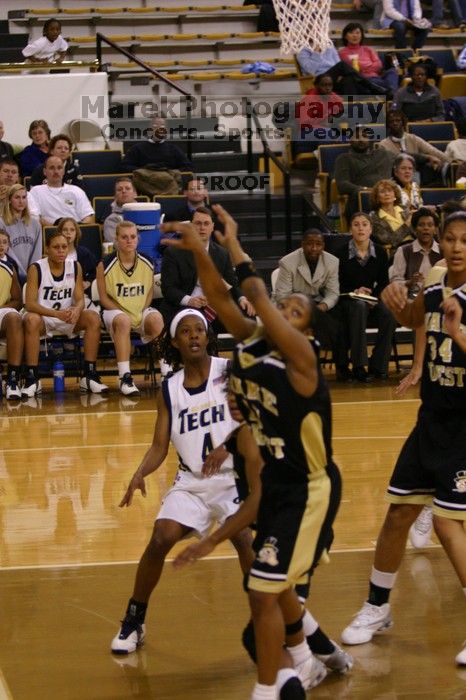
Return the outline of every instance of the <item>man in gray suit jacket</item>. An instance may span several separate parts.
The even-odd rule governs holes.
[[[315,334],[323,346],[331,346],[338,379],[340,366],[344,366],[346,361],[346,348],[343,333],[337,312],[332,312],[339,299],[339,258],[325,251],[324,235],[317,229],[309,229],[303,233],[301,247],[279,260],[279,271],[274,290],[274,296],[277,302],[289,293],[298,292],[310,296],[315,302],[317,309],[314,327]]]

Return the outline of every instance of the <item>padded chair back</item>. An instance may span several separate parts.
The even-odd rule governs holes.
[[[79,161],[79,166],[81,174],[85,175],[92,174],[105,174],[119,172],[121,169],[122,151],[118,150],[95,150],[87,151],[81,150],[74,153],[75,160]]]
[[[328,174],[330,180],[333,178],[335,169],[335,163],[338,156],[349,151],[349,144],[339,144],[337,145],[322,145],[318,147],[318,152],[319,172],[329,173]]]
[[[363,212],[370,213],[371,209],[370,199],[371,193],[370,191],[359,191],[358,194],[359,210]]]
[[[91,201],[95,197],[113,197],[114,194],[115,182],[119,177],[132,177],[127,173],[110,173],[112,174],[89,175],[83,175],[83,184],[88,197]]]
[[[424,205],[438,205],[443,203],[448,200],[452,200],[461,199],[465,194],[464,190],[456,188],[422,188],[420,190]]]
[[[427,141],[437,140],[438,141],[450,141],[456,138],[456,131],[454,122],[450,121],[445,121],[443,122],[415,123],[408,123],[407,129],[409,134],[410,133],[414,134]]]
[[[181,195],[156,195],[153,199],[153,201],[159,203],[161,206],[161,212],[163,216],[170,216],[174,215],[177,211],[185,205],[186,201],[186,197]]]

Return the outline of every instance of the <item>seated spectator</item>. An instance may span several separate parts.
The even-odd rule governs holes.
[[[387,137],[378,144],[397,155],[402,154],[409,154],[414,160],[415,170],[419,171],[422,185],[427,186],[443,185],[443,175],[446,171],[449,160],[447,155],[417,135],[406,132],[407,117],[400,109],[387,111]]]
[[[94,223],[94,211],[89,200],[83,190],[75,185],[63,184],[64,166],[62,159],[56,156],[49,156],[46,161],[44,168],[44,172],[46,179],[46,184],[36,186],[31,189],[28,196],[30,210],[32,214],[40,217],[42,224],[47,225],[58,223],[61,218],[68,217],[82,223]]]
[[[399,188],[392,180],[380,180],[371,190],[371,210],[370,217],[372,225],[372,239],[383,246],[390,260],[398,246],[413,239],[410,223],[411,214],[401,206],[401,193]]]
[[[99,394],[107,391],[108,387],[101,382],[96,369],[96,362],[100,338],[100,315],[94,311],[84,309],[84,299],[81,268],[78,262],[67,258],[68,243],[64,235],[55,230],[47,235],[45,251],[46,257],[33,263],[28,270],[25,307],[26,313],[23,319],[25,343],[26,378],[21,393],[22,398],[30,398],[41,392],[41,384],[38,374],[38,366],[40,339],[58,333],[72,337],[84,331],[84,371],[79,385],[82,391]]]
[[[457,177],[466,176],[466,116],[456,121],[456,127],[458,134],[458,138],[452,141],[450,141],[446,148],[445,155],[450,161],[457,161],[460,165],[457,170]]]
[[[0,121],[0,163],[5,160],[12,160],[14,157],[14,152],[13,148],[11,144],[3,140],[5,134],[4,125],[3,121]]]
[[[341,95],[355,95],[380,94],[380,89],[368,80],[367,80],[357,71],[340,59],[338,52],[333,43],[330,47],[319,53],[306,47],[299,51],[296,58],[304,75],[318,76],[325,73],[332,78],[335,92]]]
[[[346,213],[348,219],[359,209],[358,192],[370,189],[381,179],[387,179],[391,177],[394,155],[385,149],[374,149],[373,141],[369,140],[364,127],[357,126],[350,142],[350,150],[346,153],[341,154],[336,160],[335,167],[335,179],[339,194],[345,194],[349,196]]]
[[[8,193],[13,184],[19,184],[19,169],[17,164],[14,160],[6,159],[0,162],[0,215],[6,200],[7,202]]]
[[[78,261],[81,267],[83,282],[83,288],[84,292],[90,295],[90,288],[96,276],[97,261],[91,251],[87,248],[79,244],[81,236],[81,231],[77,222],[71,218],[62,218],[56,230],[63,234],[67,240],[68,244],[68,251],[67,258]]]
[[[413,33],[414,37],[411,46],[414,50],[421,48],[425,43],[431,25],[422,15],[422,8],[419,0],[383,0],[383,7],[380,22],[380,27],[384,29],[389,28],[393,29],[395,49],[399,49],[407,48],[407,44],[406,35],[408,31]]]
[[[466,22],[464,13],[458,0],[423,0],[427,4],[432,6],[432,11],[431,20],[433,28],[444,29],[449,29],[452,27],[444,20],[444,7],[445,3],[448,4],[449,11],[453,22],[453,26],[463,30],[466,28]]]
[[[42,228],[38,218],[31,215],[28,206],[27,192],[23,185],[15,184],[9,189],[7,199],[0,220],[0,228],[8,233],[10,241],[10,255],[17,265],[18,278],[22,286],[26,280],[27,272],[30,265],[42,257]]]
[[[384,71],[381,60],[375,50],[369,47],[364,45],[365,36],[363,26],[358,22],[351,22],[344,27],[342,34],[342,41],[343,45],[339,50],[340,58],[376,86],[382,88],[391,98],[398,88],[398,74],[395,68],[390,68]]]
[[[161,310],[167,327],[175,314],[184,307],[196,308],[204,312],[209,322],[215,320],[215,312],[208,305],[207,300],[199,283],[194,259],[190,251],[174,248],[166,248],[163,255],[161,273],[161,286],[163,298],[161,305]],[[249,315],[254,315],[254,309],[240,290],[227,251],[211,239],[214,228],[214,219],[211,210],[206,207],[200,207],[192,213],[191,220],[205,244],[214,263],[238,305]]]
[[[134,145],[129,149],[122,161],[122,169],[134,173],[134,183],[137,190],[140,194],[151,196],[158,194],[173,194],[178,192],[178,185],[174,174],[166,171],[192,171],[192,165],[182,150],[176,145],[167,140],[167,131],[165,118],[154,118],[152,125],[152,138]],[[157,175],[151,176],[151,172],[157,172]]]
[[[389,271],[390,281],[407,282],[411,298],[416,295],[423,286],[430,269],[442,258],[438,243],[434,238],[438,231],[439,219],[431,209],[421,208],[412,215],[411,225],[416,238],[413,242],[404,244],[396,250],[392,266]]]
[[[370,382],[373,378],[386,379],[388,375],[388,368],[393,337],[396,326],[395,320],[379,298],[382,291],[388,283],[388,260],[383,248],[371,240],[372,227],[369,216],[358,211],[352,218],[350,224],[351,237],[338,255],[339,259],[340,299],[338,306],[342,320],[346,328],[346,335],[349,340],[352,369],[352,377],[357,381],[364,383]],[[378,326],[376,342],[369,362],[367,350],[366,328]],[[350,293],[373,296],[377,301],[366,300],[349,296]],[[349,374],[347,365],[344,373]]]
[[[208,205],[209,194],[203,180],[197,178],[193,178],[187,181],[183,193],[186,198],[186,203],[173,214],[167,214],[164,218],[164,222],[175,221],[190,221],[194,211],[200,207],[204,207]]]
[[[427,82],[428,77],[425,66],[418,64],[414,64],[410,70],[412,80],[410,84],[400,88],[394,96],[392,108],[401,110],[405,115],[408,121],[412,122],[421,121],[442,121],[446,118],[440,91],[435,86],[431,85]]]
[[[319,341],[324,347],[331,347],[333,354],[333,360],[337,370],[337,378],[341,367],[345,362],[345,348],[338,319],[332,312],[339,298],[338,258],[324,250],[325,246],[323,233],[316,229],[309,229],[303,233],[301,247],[285,256],[279,260],[279,271],[274,293],[274,297],[277,302],[291,293],[302,293],[312,297],[316,305],[317,311],[314,323],[314,330]]]
[[[50,130],[46,121],[41,119],[32,121],[29,127],[28,135],[32,142],[29,146],[25,147],[19,156],[19,160],[22,176],[27,177],[31,176],[35,168],[44,164],[48,156],[48,146],[51,135]]]
[[[73,144],[70,138],[64,134],[59,134],[50,139],[48,150],[48,156],[57,156],[63,161],[64,167],[64,172],[63,183],[78,186],[84,189],[83,180],[79,170],[79,163],[74,158],[72,152]],[[30,187],[46,183],[46,179],[44,173],[43,165],[39,165],[34,171],[31,176],[30,183]]]
[[[122,213],[123,211],[123,204],[136,202],[137,194],[132,181],[129,177],[122,177],[115,180],[115,198],[111,205],[112,213],[105,218],[103,225],[103,236],[105,242],[115,243],[116,227],[123,219]]]
[[[131,331],[138,332],[143,343],[149,343],[161,334],[163,327],[163,318],[157,310],[151,307],[154,285],[154,272],[152,262],[145,256],[137,252],[138,234],[136,227],[132,222],[122,221],[116,227],[116,250],[97,265],[97,283],[100,302],[103,308],[103,322],[114,343],[117,361],[120,392],[126,396],[139,396],[139,391],[132,378],[130,367],[131,342],[130,337]]]
[[[393,168],[393,178],[395,183],[399,186],[401,194],[401,205],[406,211],[413,212],[423,205],[422,195],[418,184],[415,179],[415,162],[413,157],[406,153],[401,153],[395,160]]]
[[[314,87],[308,90],[297,106],[297,116],[300,127],[299,139],[295,143],[295,152],[316,150],[320,144],[332,142],[332,135],[324,139],[315,137],[315,129],[331,129],[335,117],[339,117],[344,111],[343,99],[333,91],[333,80],[329,74],[324,73],[317,76],[314,81]]]
[[[59,63],[63,61],[69,46],[61,34],[61,24],[57,19],[51,18],[44,22],[43,31],[43,37],[31,42],[24,48],[22,52],[27,61],[33,63]]]
[[[19,311],[22,307],[22,295],[16,272],[8,257],[9,237],[7,233],[0,229],[0,337],[6,338],[7,360],[8,365],[5,394],[7,400],[20,399],[21,395],[19,387],[23,346],[23,333],[21,317]]]

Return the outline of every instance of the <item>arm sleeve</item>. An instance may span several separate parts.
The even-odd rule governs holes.
[[[324,289],[324,293],[322,301],[326,304],[329,310],[334,307],[337,303],[339,298],[340,291],[339,278],[339,262],[337,259],[337,264],[331,267],[331,270]]]
[[[82,221],[85,217],[90,216],[94,216],[95,213],[89,200],[86,194],[81,190],[77,190],[77,209],[78,221]]]
[[[34,243],[33,248],[31,252],[29,263],[30,264],[41,259],[42,255],[42,227],[38,218],[33,217],[31,224],[33,224],[34,236]]]
[[[275,291],[274,295],[276,300],[278,301],[293,291],[292,284],[293,279],[291,271],[283,264],[279,261],[279,271],[276,284]]]
[[[388,18],[392,20],[402,21],[406,18],[402,13],[395,9],[392,0],[383,0],[383,12]]]
[[[443,103],[440,92],[438,90],[436,94],[435,107],[435,112],[434,121],[444,121],[445,119],[445,113]]]
[[[27,200],[29,211],[32,216],[40,217],[40,210],[39,205],[34,195],[33,189],[28,192]]]
[[[391,267],[390,281],[404,282],[406,278],[406,261],[403,252],[402,248],[398,248],[395,252],[392,269]]]
[[[22,50],[23,57],[30,57],[35,55],[42,47],[43,41],[42,42],[43,37],[41,37],[30,43]]]
[[[351,194],[356,193],[362,188],[353,182],[352,182],[350,173],[349,160],[344,153],[337,158],[335,165],[335,178],[339,194]]]

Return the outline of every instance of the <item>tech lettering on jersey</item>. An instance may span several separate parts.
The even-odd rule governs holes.
[[[183,409],[178,413],[179,431],[181,435],[187,432],[210,426],[210,425],[225,421],[225,404],[217,404],[212,403],[198,407],[191,407]]]

